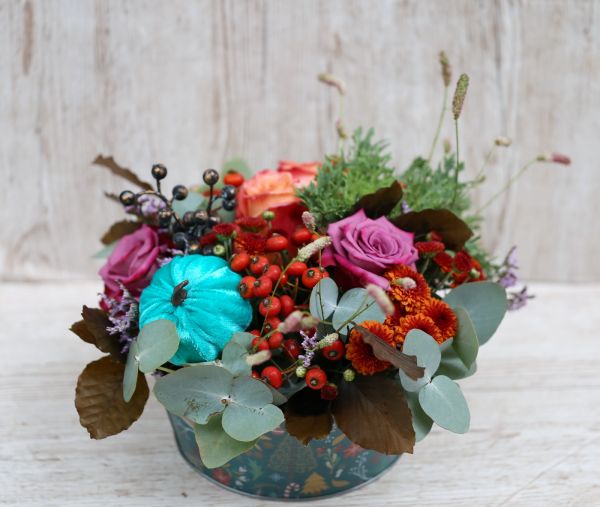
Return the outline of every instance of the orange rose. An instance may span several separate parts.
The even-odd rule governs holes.
[[[277,171],[284,173],[290,173],[292,176],[294,184],[297,188],[302,188],[310,184],[316,176],[320,166],[319,162],[299,163],[285,160],[280,162]]]
[[[290,172],[280,172],[266,169],[259,172],[251,178],[245,181],[240,188],[236,197],[237,205],[237,217],[244,217],[249,216],[254,217],[258,216],[268,209],[300,202],[295,192],[296,190],[293,177]]]

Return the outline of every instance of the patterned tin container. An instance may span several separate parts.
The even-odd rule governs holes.
[[[168,414],[173,427],[178,448],[187,462],[203,476],[225,488],[244,495],[268,499],[307,500],[337,495],[360,487],[379,477],[397,461],[400,456],[383,454],[373,451],[365,450],[353,443],[335,426],[325,439],[312,441],[306,447],[281,428],[261,437],[252,449],[219,468],[207,469],[201,462],[193,430],[183,418]]]

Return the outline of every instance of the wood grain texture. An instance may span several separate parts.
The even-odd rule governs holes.
[[[10,0],[0,3],[0,62],[3,78],[0,87],[0,197],[3,221],[0,231],[0,280],[91,278],[98,267],[89,256],[100,246],[96,238],[122,213],[118,206],[102,197],[102,190],[121,191],[123,183],[90,163],[100,152],[145,175],[153,162],[162,161],[172,170],[166,184],[197,182],[204,167],[216,167],[231,157],[243,155],[254,168],[274,167],[280,158],[312,160],[335,147],[336,96],[315,79],[318,72],[331,71],[345,79],[349,90],[345,118],[346,126],[370,125],[391,142],[397,168],[404,168],[414,155],[428,151],[438,114],[442,91],[436,52],[446,49],[456,74],[466,71],[472,78],[461,124],[462,152],[472,175],[477,172],[494,137],[508,134],[515,144],[494,154],[487,184],[474,196],[477,204],[483,203],[522,163],[541,152],[561,151],[573,156],[572,167],[536,167],[487,211],[484,242],[500,256],[514,243],[519,244],[523,274],[530,279],[574,281],[600,280],[600,263],[596,262],[600,233],[593,211],[600,186],[596,147],[600,131],[600,6],[599,0],[396,1],[336,0],[274,1],[176,0],[172,1]],[[442,136],[452,138],[451,122],[446,123]]]
[[[559,506],[595,507],[600,505],[600,403],[600,380],[598,362],[600,285],[588,286],[541,285],[532,287],[538,296],[526,310],[509,315],[496,336],[480,350],[477,375],[460,382],[472,413],[471,432],[458,436],[435,427],[431,435],[376,483],[343,497],[316,502],[312,505],[360,507],[399,506]],[[94,304],[100,283],[78,283],[62,284],[0,284],[0,355],[3,359],[0,382],[0,505],[29,507],[148,506],[220,505],[233,507],[279,505],[245,498],[222,490],[196,474],[178,454],[165,412],[152,395],[142,417],[124,434],[94,442],[79,425],[73,402],[76,378],[87,362],[100,356],[97,350],[67,331],[82,303]]]

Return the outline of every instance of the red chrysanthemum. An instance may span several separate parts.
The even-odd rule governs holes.
[[[432,319],[440,331],[444,340],[454,337],[456,335],[457,327],[457,318],[455,314],[448,304],[441,300],[433,298],[429,299],[421,309],[422,314]]]
[[[249,217],[238,218],[235,222],[243,231],[256,233],[263,232],[267,226],[267,222],[264,218],[260,217]]]
[[[201,237],[199,241],[199,245],[202,247],[206,246],[213,245],[217,242],[217,235],[213,232],[209,232]]]
[[[438,343],[442,343],[445,340],[440,330],[436,325],[432,318],[428,317],[420,313],[413,315],[409,315],[400,319],[397,326],[394,329],[394,340],[396,344],[402,344],[410,331],[414,329],[418,329],[432,336]]]
[[[442,271],[447,273],[452,271],[453,259],[451,255],[446,252],[440,252],[434,256],[433,261],[439,266]]]
[[[218,225],[213,226],[212,231],[216,234],[220,236],[228,237],[232,236],[237,229],[236,225],[229,223],[216,224]]]
[[[445,250],[444,244],[440,241],[427,241],[423,242],[416,242],[414,245],[417,250],[420,254],[426,255],[437,254]]]
[[[453,265],[455,270],[462,273],[466,273],[470,272],[473,266],[473,259],[466,251],[462,250],[457,252],[453,260]]]
[[[261,254],[265,252],[266,238],[261,234],[250,232],[240,232],[234,240],[234,250],[237,252],[244,251],[251,255]]]
[[[384,273],[384,277],[390,281],[390,287],[388,293],[391,299],[400,306],[404,313],[415,313],[420,307],[425,299],[430,297],[430,288],[423,276],[407,266],[403,265],[398,265]]]
[[[373,353],[372,347],[364,342],[363,337],[360,330],[353,329],[350,334],[346,350],[346,358],[351,361],[353,368],[359,373],[363,375],[372,375],[385,370],[391,367],[390,362],[378,360]],[[375,321],[365,321],[360,325],[394,347],[394,330],[390,327]]]

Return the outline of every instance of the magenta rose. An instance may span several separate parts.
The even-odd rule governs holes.
[[[414,269],[419,254],[413,245],[413,235],[398,228],[383,216],[375,220],[367,217],[362,209],[354,214],[342,220],[329,225],[327,231],[332,240],[332,245],[323,252],[323,266],[336,266],[343,277],[343,284],[347,286],[364,286],[371,283],[387,290],[390,284],[382,275],[387,269],[400,264],[409,266]]]
[[[104,281],[106,293],[109,297],[118,297],[122,294],[120,283],[135,297],[139,296],[142,290],[147,286],[158,267],[159,239],[157,232],[147,225],[143,225],[133,233],[121,237],[106,263],[98,272]]]

